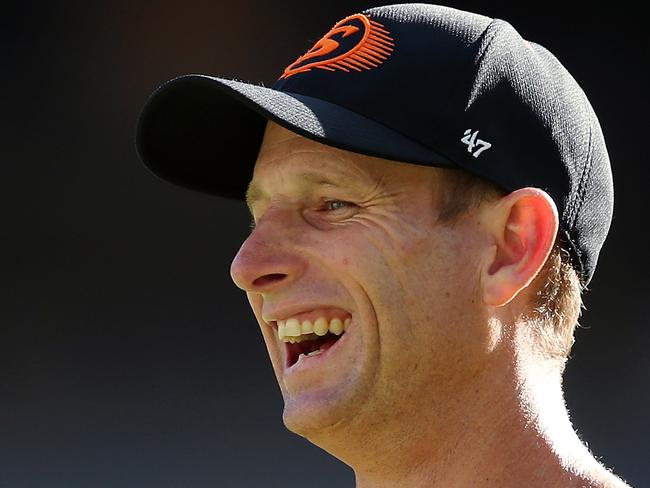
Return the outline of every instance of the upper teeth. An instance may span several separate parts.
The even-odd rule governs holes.
[[[300,342],[306,340],[313,340],[319,336],[323,336],[330,332],[336,335],[340,335],[346,330],[350,323],[351,319],[347,318],[343,321],[338,318],[334,318],[329,321],[325,317],[320,317],[314,321],[305,320],[301,323],[295,318],[291,318],[285,321],[277,321],[279,339],[285,342]]]

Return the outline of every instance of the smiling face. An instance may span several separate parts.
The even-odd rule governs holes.
[[[370,157],[325,146],[269,122],[248,194],[255,227],[232,262],[231,275],[237,286],[245,290],[264,338],[285,403],[284,420],[288,428],[329,449],[337,449],[331,438],[344,431],[347,437],[401,424],[416,425],[415,418],[427,421],[453,407],[455,394],[477,374],[493,341],[485,324],[485,313],[479,298],[479,256],[487,241],[477,218],[470,215],[448,226],[438,220],[442,170]]]

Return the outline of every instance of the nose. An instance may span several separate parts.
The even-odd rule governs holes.
[[[298,251],[296,247],[298,236],[295,231],[291,232],[288,225],[290,217],[277,215],[265,215],[242,245],[231,263],[230,271],[233,282],[241,289],[248,292],[268,292],[280,286],[285,286],[299,277],[303,272],[306,266],[304,258]]]

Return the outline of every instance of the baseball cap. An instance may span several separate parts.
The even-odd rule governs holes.
[[[530,186],[543,189],[555,200],[560,218],[559,237],[570,255],[584,286],[590,282],[613,215],[613,185],[609,158],[600,124],[583,90],[557,59],[541,45],[527,41],[508,22],[452,8],[426,4],[403,4],[372,8],[340,20],[311,49],[290,64],[271,87],[199,74],[182,75],[161,85],[148,99],[138,121],[136,144],[140,158],[155,174],[179,186],[243,201],[268,119],[305,137],[346,150],[392,160],[435,167],[459,168],[491,181],[507,191]]]

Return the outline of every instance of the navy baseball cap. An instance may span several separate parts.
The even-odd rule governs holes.
[[[341,20],[306,53],[288,66],[272,87],[198,74],[185,75],[166,82],[149,97],[138,122],[136,145],[141,159],[155,174],[171,182],[198,191],[243,201],[268,119],[300,135],[345,150],[414,164],[462,169],[486,179],[509,191],[530,186],[543,189],[555,200],[560,216],[560,238],[570,255],[584,286],[590,281],[611,222],[613,210],[613,185],[609,159],[600,125],[585,93],[562,65],[546,48],[524,39],[508,22],[451,8],[425,4],[404,4],[373,8]]]

